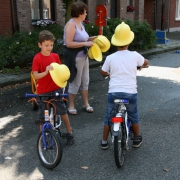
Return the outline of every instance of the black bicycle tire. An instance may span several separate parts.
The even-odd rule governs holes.
[[[124,149],[119,141],[119,139],[121,143],[123,138],[122,126],[120,126],[119,133],[119,135],[118,136],[114,136],[114,155],[116,166],[119,168],[121,168],[124,162]]]
[[[61,141],[59,135],[57,135],[54,131],[50,129],[46,129],[45,132],[45,133],[49,133],[53,138],[57,146],[57,154],[55,160],[54,159],[53,163],[44,162],[46,161],[41,157],[43,157],[42,152],[39,151],[43,150],[42,143],[42,132],[40,132],[37,140],[37,149],[38,157],[41,163],[44,167],[48,169],[52,169],[59,165],[60,161],[61,163],[62,155],[62,148]]]

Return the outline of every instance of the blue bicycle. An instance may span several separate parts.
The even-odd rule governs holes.
[[[45,121],[43,125],[42,126],[42,132],[39,133],[37,141],[37,151],[39,159],[43,166],[49,169],[52,169],[59,165],[61,161],[62,157],[62,146],[61,142],[60,137],[65,138],[63,139],[67,138],[67,134],[65,133],[61,133],[60,128],[62,121],[60,115],[56,115],[56,108],[53,104],[53,97],[67,98],[69,94],[60,94],[56,91],[55,94],[51,96],[32,94],[27,94],[27,92],[25,96],[26,98],[30,97],[33,99],[30,99],[36,101],[36,98],[39,97],[40,101],[47,104],[48,108],[45,111]],[[45,101],[41,100],[42,97],[47,97],[51,99],[47,101]]]

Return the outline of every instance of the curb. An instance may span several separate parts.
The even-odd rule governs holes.
[[[1,75],[0,80],[0,88],[2,88],[9,85],[22,84],[20,83],[30,82],[30,72],[26,72],[28,73],[17,74],[19,75],[14,75],[0,74]],[[158,47],[154,49],[145,51],[137,51],[141,54],[146,58],[147,58],[153,55],[160,54],[171,51],[175,50],[179,50],[180,48],[180,43],[176,43],[178,44],[174,44],[167,46]],[[104,63],[105,57],[104,55],[103,60],[104,61],[98,62],[94,60],[90,60],[89,67],[90,68],[92,68],[100,66]]]
[[[147,50],[149,51],[142,51],[144,52],[139,51],[140,55],[141,53],[145,58],[149,58],[148,57],[153,55],[160,54],[171,51],[178,50],[180,49],[180,44],[174,44],[176,45],[172,45],[167,47],[161,47],[163,48],[158,47],[157,49]]]
[[[20,83],[30,82],[30,72],[26,73],[24,73],[16,75],[12,75],[2,74],[0,80],[1,81],[0,84],[0,88],[2,88],[9,85],[22,84]]]

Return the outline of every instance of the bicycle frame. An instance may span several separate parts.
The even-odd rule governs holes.
[[[48,149],[47,148],[46,140],[45,131],[47,129],[54,129],[51,127],[53,127],[51,123],[47,122],[46,121],[42,127],[42,138],[44,150]],[[53,148],[53,140],[51,137],[51,145]]]

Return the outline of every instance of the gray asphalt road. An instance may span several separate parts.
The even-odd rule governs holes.
[[[179,179],[180,173],[180,147],[180,143],[179,139],[180,133],[180,115],[179,111],[180,101],[180,84],[180,55],[173,52],[150,57],[150,67],[139,72],[138,71],[139,111],[141,122],[141,130],[144,141],[141,147],[137,149],[132,148],[126,153],[124,166],[120,169],[116,168],[113,153],[113,145],[106,151],[100,150],[100,140],[102,136],[103,120],[105,112],[108,81],[100,76],[100,67],[90,69],[90,84],[89,93],[90,103],[94,108],[94,113],[88,114],[82,110],[82,100],[79,93],[76,98],[76,107],[79,113],[79,116],[70,116],[71,123],[75,133],[76,143],[72,146],[66,146],[65,140],[62,140],[63,148],[63,155],[62,160],[59,166],[53,170],[48,170],[41,166],[40,162],[37,157],[36,148],[36,142],[39,129],[33,122],[37,117],[37,112],[32,110],[31,104],[24,97],[25,92],[31,92],[30,84],[26,84],[8,89],[1,89],[0,104],[0,179],[5,180],[38,180],[43,179],[47,180],[51,179],[58,180],[96,180],[100,179],[129,180],[174,180]],[[83,169],[83,167],[88,167],[88,169]]]

